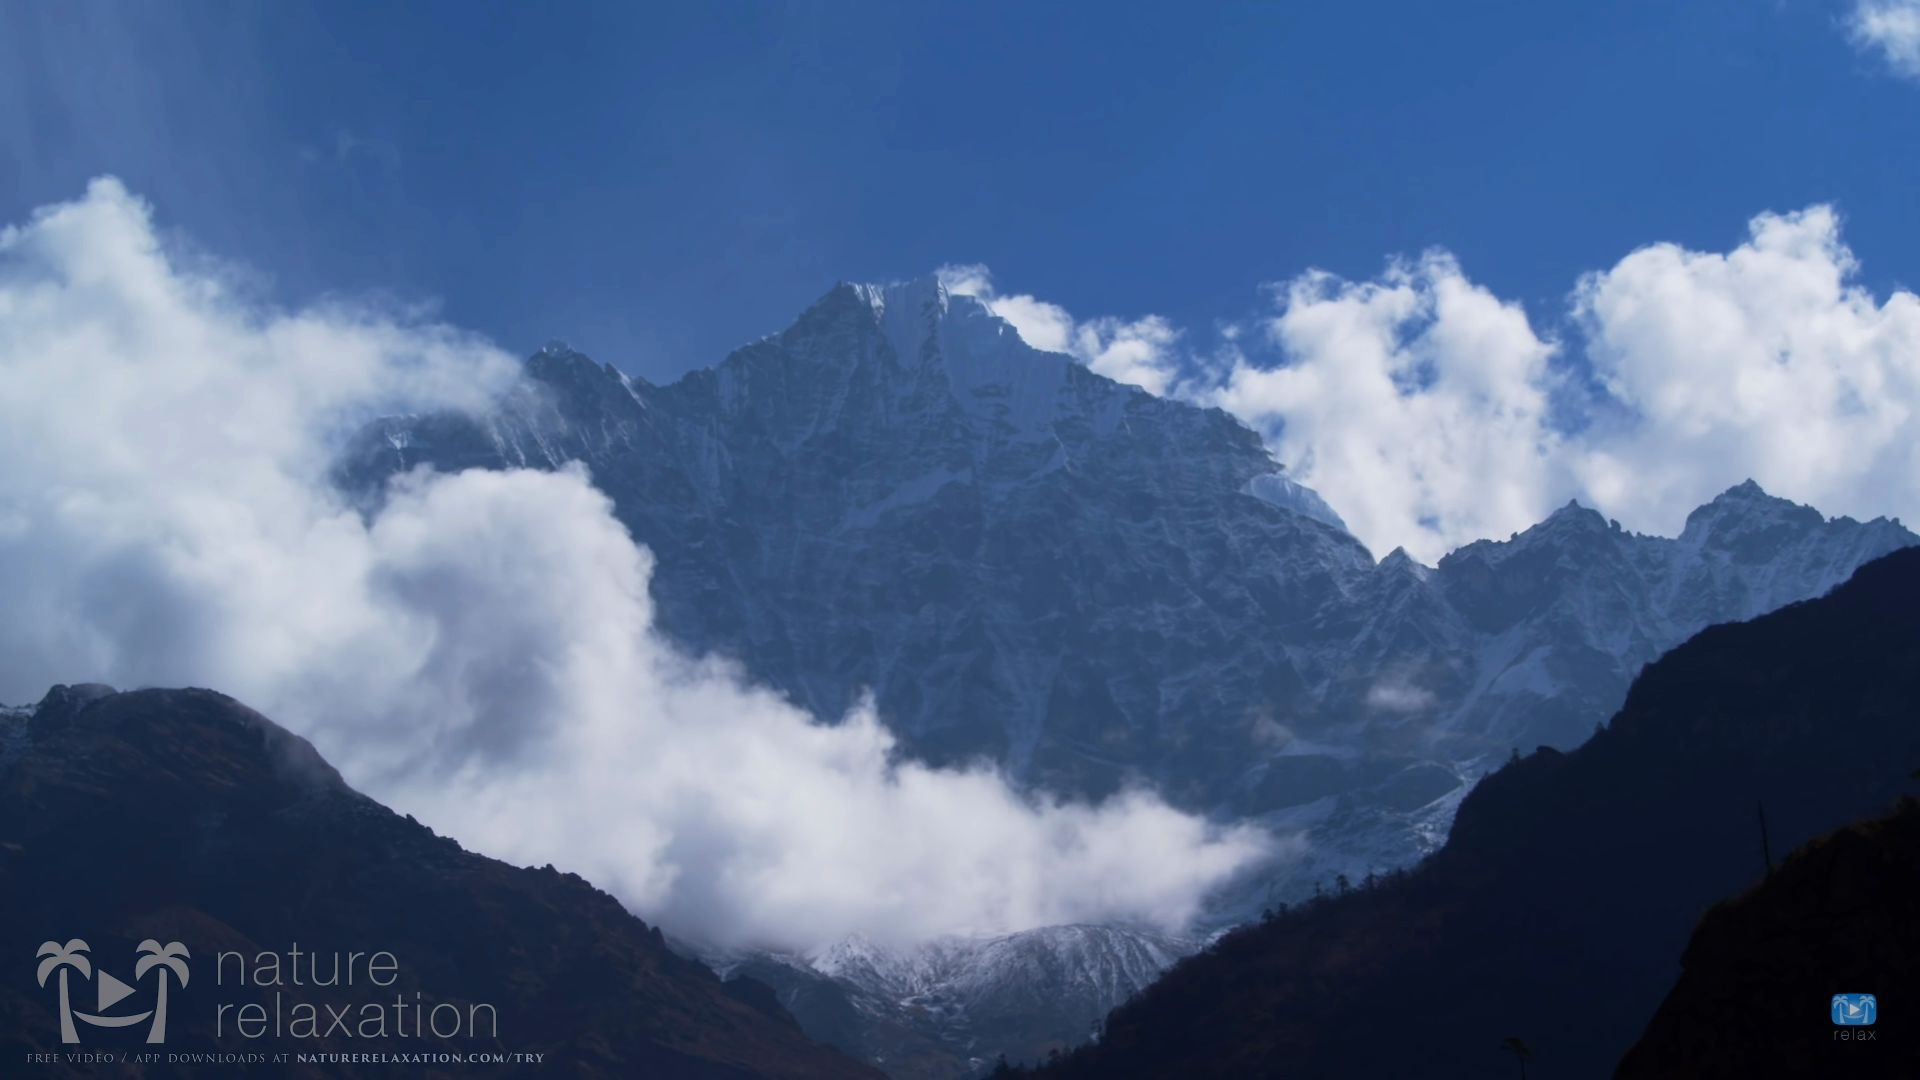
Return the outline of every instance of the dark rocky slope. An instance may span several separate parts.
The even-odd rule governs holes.
[[[1894,814],[1837,831],[1800,849],[1763,883],[1711,910],[1696,931],[1683,959],[1684,973],[1618,1071],[1621,1080],[1709,1080],[1774,1076],[1871,1078],[1920,1076],[1920,856],[1920,802],[1905,798]],[[1828,1011],[1834,993],[1874,993],[1886,1008],[1871,1028],[1837,1029]]]
[[[1608,1076],[1675,981],[1688,934],[1706,908],[1764,873],[1757,809],[1763,804],[1776,852],[1885,807],[1908,785],[1920,744],[1920,551],[1904,551],[1871,563],[1831,594],[1746,623],[1711,627],[1646,669],[1611,725],[1574,753],[1542,750],[1489,776],[1464,802],[1446,846],[1414,871],[1231,934],[1111,1014],[1102,1039],[1040,1073],[1049,1077],[1243,1077],[1480,1076],[1502,1067],[1503,1040],[1516,1035],[1533,1050],[1535,1075],[1569,1078]],[[1819,983],[1795,991],[1812,999],[1844,989]]]
[[[660,935],[582,879],[551,869],[519,869],[471,853],[350,790],[309,744],[227,697],[206,690],[151,690],[116,694],[104,688],[56,687],[35,710],[0,713],[0,950],[13,974],[0,983],[0,1074],[192,1076],[192,1066],[22,1064],[27,1053],[80,1050],[246,1053],[540,1053],[542,1066],[486,1065],[483,1072],[575,1077],[850,1078],[880,1075],[806,1038],[763,987],[725,985],[705,968],[670,951]],[[281,986],[285,1006],[304,1001],[340,1006],[413,1002],[493,1005],[498,1035],[485,1023],[480,1038],[245,1038],[212,1034],[220,1003],[274,1002],[271,988],[238,986],[238,966],[215,969],[218,952],[286,952],[295,943],[307,956],[388,950],[398,962],[397,982],[390,988]],[[139,998],[100,1013],[153,1009],[153,976],[134,977],[136,944],[147,938],[188,945],[190,979],[171,988],[167,1042],[149,1048],[146,1025],[116,1030],[82,1025],[80,1047],[62,1047],[55,986],[36,983],[36,952],[43,941],[86,941],[92,974],[69,971],[74,1011],[92,1010],[103,974],[135,985]],[[469,1075],[476,1069],[450,1060],[417,1065],[276,1063],[218,1065],[220,1075]]]

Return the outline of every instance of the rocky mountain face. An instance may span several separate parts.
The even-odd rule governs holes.
[[[1574,504],[1509,540],[1474,543],[1425,568],[1398,551],[1377,563],[1317,495],[1286,477],[1254,434],[1222,412],[1155,397],[1033,348],[981,304],[928,280],[884,287],[839,285],[789,327],[669,386],[653,386],[554,345],[527,362],[527,379],[489,415],[393,417],[370,425],[341,458],[338,480],[356,500],[377,501],[385,479],[406,470],[587,465],[633,535],[658,557],[652,585],[660,627],[691,650],[724,652],[825,720],[837,719],[867,688],[909,752],[936,762],[987,754],[1039,788],[1096,795],[1140,778],[1185,807],[1313,829],[1327,874],[1401,865],[1437,844],[1468,781],[1515,748],[1575,746],[1618,706],[1638,669],[1696,631],[1825,592],[1867,560],[1917,541],[1895,521],[1830,520],[1744,483],[1697,510],[1678,539],[1635,535]]]
[[[980,1074],[1003,1055],[1010,1060],[1037,1060],[1089,1038],[1108,1012],[1200,946],[1198,941],[1105,926],[1061,926],[985,938],[951,939],[912,949],[889,949],[856,937],[814,957],[760,955],[718,965],[727,974],[743,974],[774,988],[779,999],[815,1038],[883,1067],[893,1076],[957,1077]]]
[[[35,709],[0,713],[0,948],[16,974],[0,982],[0,1047],[9,1075],[78,1076],[385,1076],[400,1068],[427,1078],[506,1069],[579,1077],[854,1078],[880,1074],[808,1039],[762,985],[721,980],[580,878],[546,869],[519,869],[472,854],[351,790],[309,744],[228,698],[205,690],[149,690],[117,694],[104,687],[55,687]],[[184,944],[179,975],[135,963],[146,941]],[[111,1050],[110,1060],[22,1065],[26,1055]],[[406,1063],[293,1055],[429,1054]],[[543,1054],[540,1066],[451,1056]],[[163,1044],[149,1044],[156,1008],[167,1012]],[[261,1008],[262,1029],[239,1026],[249,1005]],[[376,950],[392,954],[383,978],[367,959]],[[301,1004],[318,1013],[318,1028],[299,1026]],[[101,1023],[144,1012],[149,1018],[124,1028]],[[67,1012],[80,1043],[61,1042]],[[259,956],[277,953],[270,982]],[[219,1054],[212,1065],[175,1056]]]
[[[883,289],[840,286],[790,327],[668,387],[653,387],[554,348],[530,360],[528,385],[490,417],[395,418],[368,429],[342,466],[347,487],[371,498],[384,477],[424,462],[437,468],[588,465],[629,528],[659,559],[652,585],[662,627],[693,650],[726,652],[822,718],[838,719],[867,687],[912,752],[936,762],[987,754],[1041,783],[1064,789],[1106,790],[1146,763],[1193,802],[1218,798],[1251,729],[1244,702],[1289,699],[1299,691],[1282,639],[1250,632],[1261,622],[1319,609],[1366,575],[1373,560],[1344,532],[1248,493],[1278,471],[1254,435],[1222,413],[1169,402],[1094,375],[1063,356],[1035,352],[977,302],[926,283]]]
[[[1575,504],[1511,539],[1470,544],[1428,568],[1397,552],[1377,562],[1318,495],[1285,476],[1256,435],[1223,412],[1156,397],[1029,346],[981,304],[926,282],[835,288],[790,326],[670,385],[654,386],[555,345],[528,360],[525,380],[488,414],[390,417],[366,427],[339,460],[338,486],[363,506],[378,503],[386,479],[414,468],[552,468],[583,462],[633,535],[657,556],[651,587],[660,628],[691,651],[725,653],[828,723],[869,691],[907,752],[937,763],[986,755],[1038,789],[1095,796],[1141,780],[1185,808],[1307,834],[1306,855],[1218,899],[1209,921],[1223,927],[1337,881],[1410,864],[1439,845],[1471,783],[1517,748],[1573,748],[1619,707],[1636,672],[1698,630],[1824,593],[1872,558],[1916,542],[1898,522],[1832,520],[1743,483],[1693,513],[1679,538],[1638,536]],[[857,979],[784,965],[788,1006],[817,1021],[852,1001],[855,1015],[915,1019],[928,1056],[992,1046]],[[898,1061],[907,1042],[888,1018],[877,1022]],[[1054,1038],[1079,1038],[1085,1027],[1061,1014]],[[834,1004],[812,1012],[796,996],[802,988]]]
[[[1051,1078],[1484,1075],[1514,1068],[1502,1049],[1511,1036],[1530,1050],[1537,1076],[1607,1077],[1645,1028],[1631,1075],[1862,1075],[1829,1054],[1828,995],[1906,985],[1912,975],[1892,970],[1912,933],[1896,932],[1882,958],[1870,931],[1912,913],[1913,864],[1896,847],[1861,851],[1846,835],[1784,865],[1756,895],[1713,913],[1688,949],[1687,936],[1711,904],[1765,876],[1767,845],[1781,852],[1887,805],[1910,787],[1920,752],[1920,550],[1904,550],[1869,564],[1833,593],[1744,623],[1711,627],[1645,669],[1611,724],[1571,754],[1543,748],[1485,778],[1463,802],[1446,846],[1418,867],[1230,933],[1113,1012],[1099,1041],[1038,1074]],[[1718,1039],[1733,1040],[1778,1015],[1781,1026],[1739,1053],[1754,1071],[1695,1069]],[[1765,1006],[1727,1027],[1714,1028],[1738,1003],[1770,995]],[[1652,1027],[1647,1024],[1681,971],[1684,948],[1688,974]],[[1793,1042],[1790,1056],[1771,1058],[1758,1047]],[[1820,1061],[1819,1069],[1776,1069],[1786,1061]]]

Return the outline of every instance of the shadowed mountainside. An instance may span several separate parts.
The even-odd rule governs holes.
[[[1636,1038],[1679,973],[1678,960],[1700,913],[1764,872],[1758,815],[1763,804],[1774,850],[1781,851],[1884,807],[1902,792],[1920,755],[1920,550],[1878,559],[1831,594],[1745,623],[1712,627],[1645,669],[1613,723],[1574,753],[1541,750],[1491,775],[1463,802],[1447,845],[1413,871],[1227,935],[1111,1014],[1101,1040],[1038,1072],[1045,1077],[1302,1077],[1486,1075],[1504,1066],[1502,1040],[1516,1035],[1532,1049],[1536,1076],[1605,1077]],[[1875,990],[1819,984],[1795,990],[1818,1020],[1830,993]]]
[[[756,955],[721,968],[771,986],[810,1036],[881,1066],[893,1077],[952,1079],[982,1073],[997,1057],[1032,1062],[1081,1042],[1105,1015],[1197,947],[1198,942],[1135,929],[1072,924],[982,938],[952,938],[896,951],[856,936],[815,957]]]
[[[62,1047],[56,989],[36,984],[34,958],[42,941],[85,941],[92,971],[68,970],[74,1012],[92,1008],[107,975],[133,984],[150,1010],[153,979],[134,977],[135,944],[149,938],[188,945],[190,977],[170,990],[166,1052],[542,1053],[541,1074],[572,1077],[853,1078],[880,1074],[809,1040],[763,986],[724,983],[701,965],[671,952],[660,935],[576,875],[514,867],[476,855],[349,789],[309,744],[227,697],[205,690],[148,690],[117,694],[104,687],[55,687],[35,710],[0,711],[0,948],[15,975],[0,981],[0,1054],[10,1076],[27,1053],[82,1049],[145,1050],[146,1025],[116,1030],[82,1026],[80,1047]],[[338,1006],[420,1004],[493,1005],[498,1028],[479,1022],[480,1038],[238,1037],[230,1011],[224,1038],[213,1037],[220,1003],[260,1002],[272,1013],[274,988],[239,985],[239,965],[216,966],[220,952],[285,954],[295,944],[309,957],[386,950],[398,960],[392,987],[279,986],[287,1009],[302,1001]],[[395,1065],[274,1062],[217,1065],[223,1074],[289,1076],[391,1075]],[[35,1065],[31,1075],[188,1075],[192,1067],[160,1065]],[[410,1076],[471,1075],[471,1065],[429,1062]]]
[[[1761,884],[1711,910],[1697,929],[1683,959],[1684,973],[1619,1069],[1620,1080],[1748,1078],[1762,1076],[1920,1077],[1920,1040],[1913,1010],[1920,997],[1920,803],[1907,797],[1892,815],[1841,829],[1800,849]],[[1870,1029],[1837,1030],[1828,1013],[1833,993],[1874,993],[1889,1009]]]

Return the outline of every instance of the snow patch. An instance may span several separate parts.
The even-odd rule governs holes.
[[[1297,513],[1331,526],[1345,533],[1350,533],[1346,523],[1318,493],[1281,473],[1274,473],[1250,479],[1245,488],[1246,493],[1277,507]]]

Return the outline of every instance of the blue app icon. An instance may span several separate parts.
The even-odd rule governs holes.
[[[1871,1026],[1877,1021],[1877,1000],[1874,994],[1837,994],[1832,996],[1831,1007],[1832,1023],[1842,1026]]]

